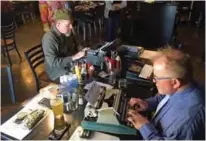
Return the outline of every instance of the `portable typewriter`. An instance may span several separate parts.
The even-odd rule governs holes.
[[[85,131],[91,130],[96,131],[106,132],[115,134],[119,134],[136,135],[136,130],[131,123],[126,120],[127,116],[127,112],[129,108],[128,105],[128,98],[126,98],[126,94],[122,90],[116,89],[107,90],[103,87],[102,86],[100,91],[98,95],[94,96],[96,100],[88,103],[84,111],[85,117],[81,124],[81,125]]]
[[[99,68],[104,61],[104,57],[108,55],[108,52],[111,52],[111,50],[115,50],[116,43],[117,41],[115,40],[111,42],[106,42],[103,44],[98,45],[96,49],[91,49],[87,51],[87,55],[86,59],[88,63],[89,62],[96,66],[99,66]]]

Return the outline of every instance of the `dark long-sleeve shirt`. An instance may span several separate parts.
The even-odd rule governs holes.
[[[42,40],[42,45],[45,57],[45,69],[50,79],[55,80],[60,77],[60,76],[65,74],[68,70],[67,71],[66,67],[70,67],[69,66],[72,61],[72,60],[71,56],[75,54],[78,50],[77,48],[78,44],[75,38],[72,34],[68,37],[58,31],[54,25],[49,32],[45,33]]]
[[[170,98],[168,101],[151,121],[149,124],[146,124],[141,127],[139,131],[142,135],[144,139],[149,140],[192,140],[201,140],[205,138],[205,106],[204,102],[203,93],[194,85],[190,87],[181,92],[176,93],[170,96]],[[159,103],[159,102],[165,97],[161,95],[157,95],[157,96],[147,99],[149,106],[152,111],[151,107],[152,107],[156,108]]]

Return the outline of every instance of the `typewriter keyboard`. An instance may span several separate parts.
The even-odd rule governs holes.
[[[133,127],[135,127],[128,121],[127,120],[127,113],[130,108],[128,104],[129,99],[123,96],[121,99],[121,101],[118,112],[119,112],[120,116],[119,118],[118,118],[121,123],[128,126]]]
[[[146,79],[149,79],[151,76],[153,69],[152,65],[145,64],[142,69],[139,75],[139,77]]]

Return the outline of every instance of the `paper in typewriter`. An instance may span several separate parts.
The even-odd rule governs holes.
[[[113,107],[109,107],[111,108],[107,108],[99,110],[98,116],[97,123],[104,123],[108,124],[119,125],[119,121],[117,119],[115,115],[116,115],[116,112],[115,112]]]
[[[101,92],[102,89],[101,86],[106,87],[104,88],[109,89],[113,88],[109,85],[102,83],[94,81],[93,82],[89,84],[90,85],[86,87],[86,86],[84,87],[88,88],[88,92],[86,93],[85,98],[87,101],[88,102],[92,105],[94,105],[98,97]]]

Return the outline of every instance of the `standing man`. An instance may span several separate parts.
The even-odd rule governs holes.
[[[73,31],[72,22],[72,16],[70,12],[65,9],[55,10],[54,16],[55,24],[52,26],[50,31],[44,34],[42,41],[42,45],[45,57],[45,68],[48,75],[50,79],[59,82],[59,77],[67,73],[68,71],[68,67],[70,67],[70,63],[85,56],[85,52],[88,48],[82,49],[82,47],[77,41],[72,31]]]
[[[106,23],[106,29],[105,40],[111,42],[109,41],[113,41],[117,36],[117,33],[120,26],[119,27],[120,21],[120,14],[121,10],[127,6],[127,2],[125,1],[115,1],[111,0],[109,1],[105,1],[105,6],[104,15]]]
[[[128,119],[139,131],[145,140],[201,140],[205,139],[205,113],[204,94],[192,80],[193,74],[189,56],[177,50],[169,48],[161,50],[161,55],[155,60],[153,65],[154,71],[154,81],[156,84],[159,94],[154,97],[144,100],[136,98],[132,98],[129,102],[130,106],[139,105],[139,107],[135,110],[130,110],[128,113]],[[140,114],[138,112],[147,110],[148,111],[157,110],[150,121],[144,117]]]

